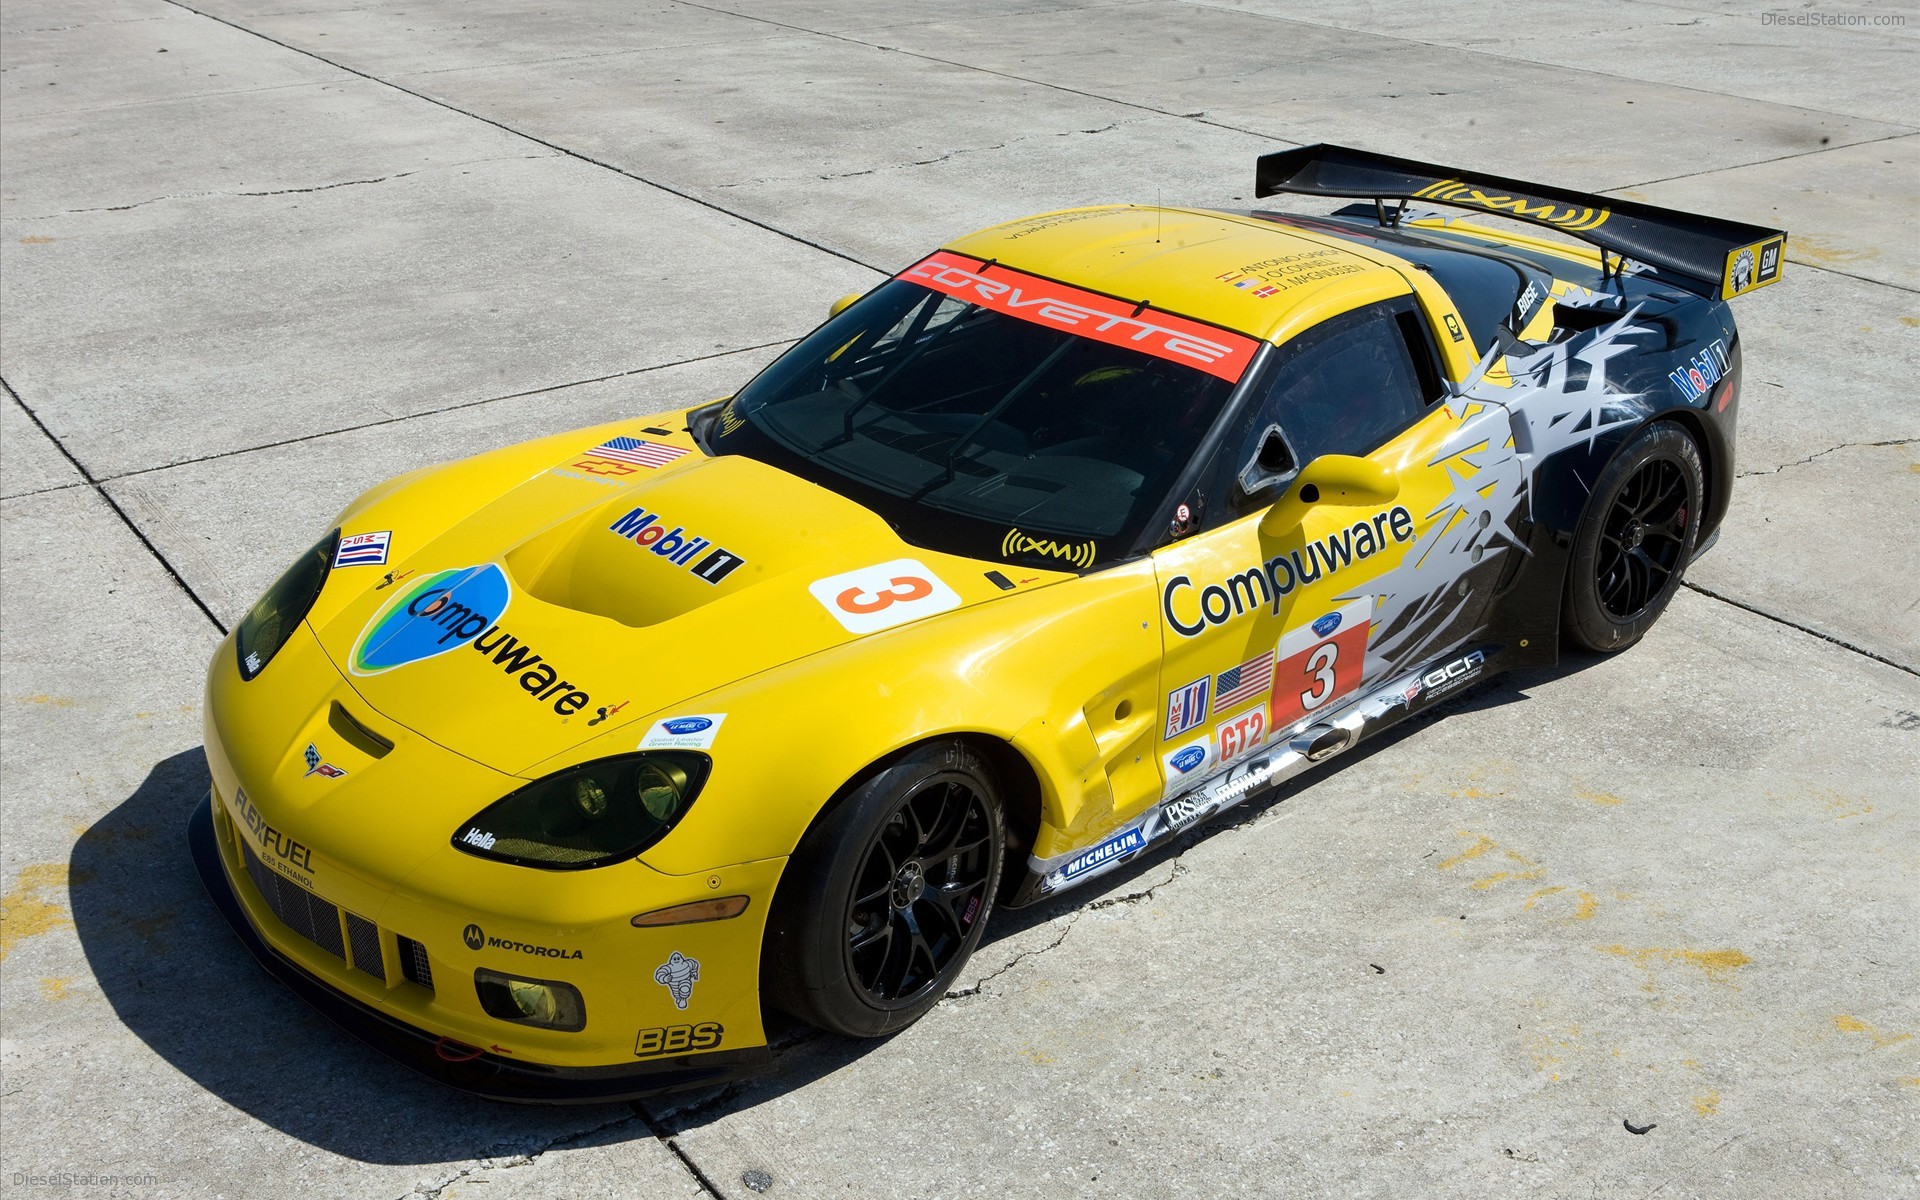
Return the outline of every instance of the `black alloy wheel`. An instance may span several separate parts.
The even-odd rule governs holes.
[[[1600,601],[1614,621],[1629,621],[1645,612],[1666,590],[1671,577],[1682,567],[1681,557],[1687,548],[1695,506],[1682,469],[1674,460],[1660,458],[1647,461],[1631,476],[1603,521],[1596,582]]]
[[[785,869],[768,922],[762,957],[761,986],[768,1002],[816,1026],[852,1036],[878,1037],[909,1025],[945,996],[983,934],[998,889],[1006,847],[1004,808],[994,773],[982,756],[961,742],[922,744],[877,767],[848,790],[804,835]]]
[[[1588,649],[1609,653],[1633,645],[1653,625],[1677,591],[1698,539],[1703,505],[1703,470],[1698,448],[1687,433],[1674,424],[1661,422],[1645,428],[1600,473],[1574,543],[1565,589],[1563,628],[1570,641]]]
[[[973,780],[960,773],[944,773],[925,782],[908,795],[872,841],[848,907],[846,925],[850,975],[874,1005],[888,1006],[917,999],[964,950],[969,932],[986,906],[989,876],[994,865],[987,846],[995,831],[988,799]]]

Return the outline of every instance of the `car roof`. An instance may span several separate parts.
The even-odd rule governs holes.
[[[951,251],[1229,328],[1277,343],[1318,322],[1360,306],[1413,292],[1404,273],[1410,265],[1390,254],[1330,234],[1278,225],[1241,214],[1154,206],[1112,205],[1049,212],[993,226],[947,244]]]

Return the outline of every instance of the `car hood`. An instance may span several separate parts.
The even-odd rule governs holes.
[[[876,514],[837,494],[749,458],[689,456],[639,482],[610,486],[555,471],[538,472],[449,525],[429,489],[412,502],[422,533],[409,534],[405,506],[390,514],[392,554],[384,576],[365,568],[336,568],[328,590],[349,578],[365,591],[313,621],[322,647],[366,703],[387,717],[477,762],[514,775],[641,718],[669,716],[679,703],[758,672],[879,632],[892,616],[932,616],[1006,594],[984,577],[989,565],[908,546]],[[834,575],[881,566],[878,591],[892,575],[926,574],[938,594],[892,613],[836,613],[814,593],[845,594]],[[861,591],[855,607],[875,604]]]

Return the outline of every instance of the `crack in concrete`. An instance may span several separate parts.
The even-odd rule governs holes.
[[[167,201],[225,197],[238,198],[264,197],[312,193],[347,187],[383,183],[429,172],[487,163],[552,159],[564,156],[556,153],[512,156],[499,156],[424,167],[371,178],[345,180],[313,186],[254,191],[222,191],[214,190],[169,194],[126,204],[65,210],[49,214],[10,217],[15,220],[50,220],[65,216],[99,212],[120,212]]]
[[[830,173],[763,177],[716,185],[717,190],[771,183],[794,182],[804,180],[831,180],[865,176],[943,163],[960,156],[999,150],[1018,143],[1048,138],[1070,137],[1078,135],[1096,135],[1125,126],[1139,124],[1148,119],[1143,117],[1127,121],[1115,121],[1099,128],[1052,131],[1015,137],[990,146],[961,147],[929,159],[882,165],[859,170]]]
[[[636,1110],[627,1116],[613,1119],[587,1129],[573,1131],[550,1138],[533,1150],[512,1155],[483,1157],[453,1174],[423,1187],[418,1186],[403,1195],[399,1200],[438,1200],[449,1187],[479,1171],[499,1169],[510,1169],[529,1165],[550,1150],[572,1144],[599,1133],[638,1121],[645,1123],[645,1117]]]
[[[1706,587],[1684,578],[1681,585],[1696,593],[1719,601],[1876,661],[1881,664],[1920,678],[1920,670],[1864,647],[1781,616]]]
[[[1792,467],[1809,464],[1820,458],[1837,451],[1854,448],[1875,448],[1905,446],[1919,439],[1904,437],[1881,441],[1844,443],[1821,450],[1801,459],[1778,465],[1768,470],[1743,471],[1736,474],[1736,478],[1743,478],[1774,475]]]

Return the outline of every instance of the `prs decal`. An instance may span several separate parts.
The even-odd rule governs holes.
[[[1343,529],[1215,583],[1199,587],[1197,600],[1184,594],[1196,590],[1192,579],[1185,574],[1170,577],[1162,591],[1163,614],[1168,623],[1181,637],[1193,637],[1264,606],[1277,616],[1284,598],[1294,590],[1335,574],[1358,561],[1362,561],[1395,544],[1412,540],[1415,529],[1410,511],[1399,505]]]
[[[941,250],[898,276],[969,303],[1022,320],[1195,367],[1229,382],[1239,380],[1259,343],[1247,336],[1122,301]]]

